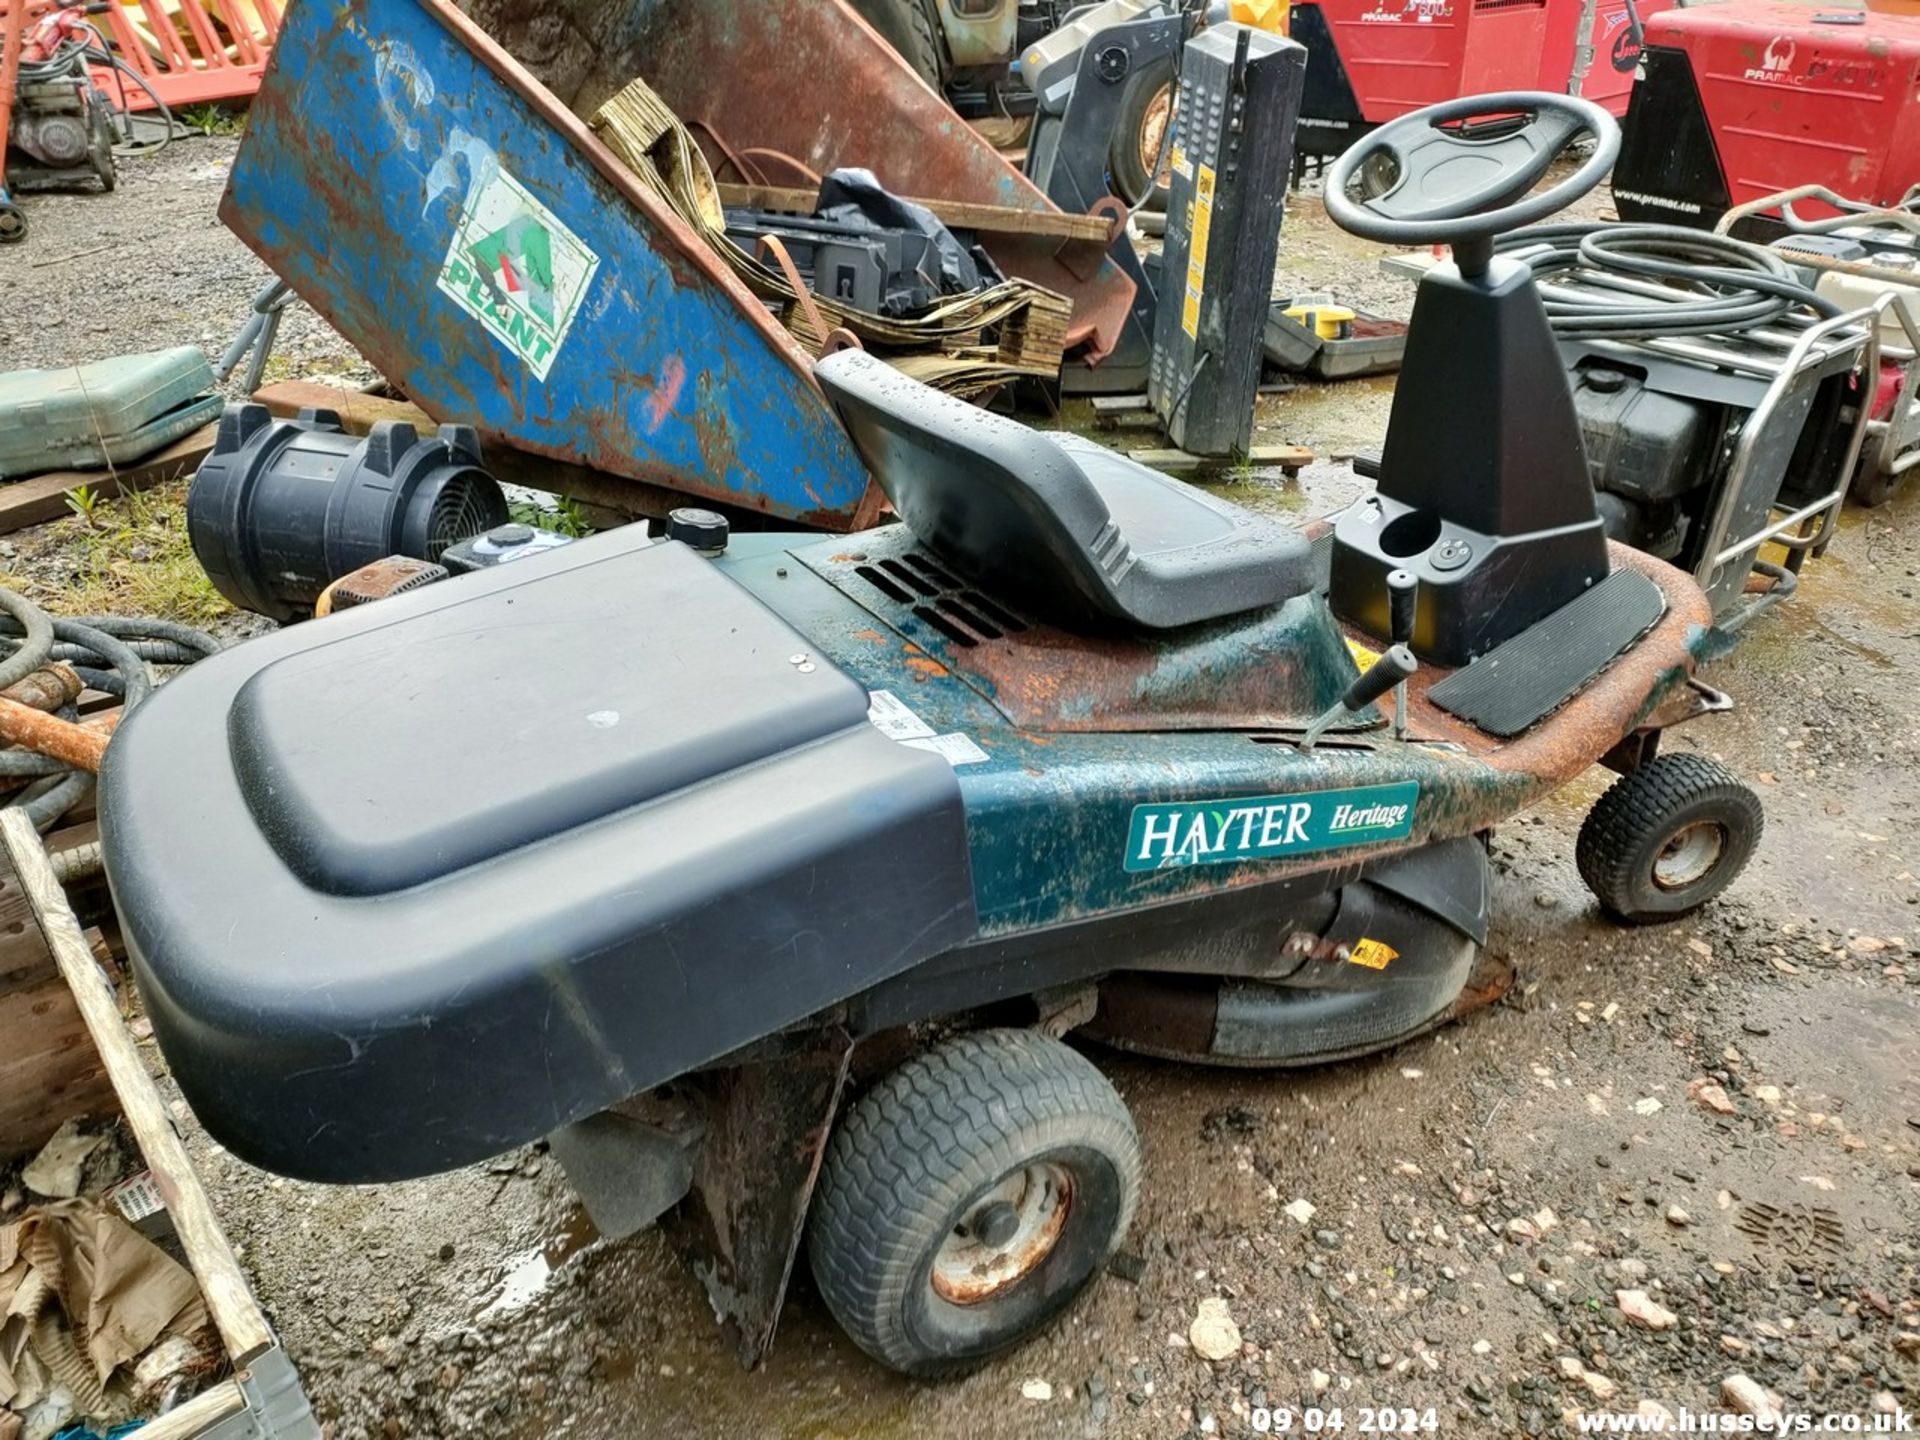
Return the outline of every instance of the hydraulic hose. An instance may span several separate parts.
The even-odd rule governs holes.
[[[50,656],[55,637],[52,621],[44,612],[16,592],[0,588],[0,610],[16,622],[24,636],[11,655],[0,661],[0,690],[12,686],[42,666]]]
[[[1564,284],[1542,291],[1542,302],[1557,338],[1563,339],[1640,339],[1681,335],[1730,334],[1774,323],[1802,306],[1826,319],[1842,311],[1799,280],[1783,257],[1767,249],[1725,237],[1677,226],[1591,222],[1533,226],[1497,238],[1496,251],[1522,259],[1532,268],[1536,282],[1565,281],[1576,273],[1583,293],[1574,293]]]
[[[0,715],[12,737],[32,744],[0,749],[0,780],[29,782],[0,803],[20,807],[43,833],[92,793],[109,731],[98,725],[81,724],[68,699],[78,683],[122,699],[123,714],[143,701],[155,686],[149,663],[186,666],[219,651],[221,642],[203,632],[167,620],[114,616],[54,619],[18,593],[0,587],[0,690],[14,686],[50,664],[39,685],[21,688],[20,696],[0,698]]]

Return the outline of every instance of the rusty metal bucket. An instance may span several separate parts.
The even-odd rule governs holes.
[[[467,13],[442,0],[348,0],[290,7],[221,208],[224,220],[379,369],[432,416],[474,424],[488,440],[772,517],[833,530],[859,529],[878,519],[882,501],[810,376],[811,359],[683,223],[637,183],[582,119],[635,76],[645,78],[712,147],[712,156],[782,180],[843,165],[867,166],[897,193],[1047,210],[1050,202],[955,115],[839,0],[714,5],[710,0],[475,0]],[[987,244],[1003,268],[1074,297],[1076,334],[1095,355],[1110,344],[1133,288],[1108,260],[1089,264],[1034,236],[993,236]]]

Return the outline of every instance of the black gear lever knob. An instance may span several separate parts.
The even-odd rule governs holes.
[[[1396,644],[1381,655],[1368,670],[1350,685],[1342,698],[1342,706],[1349,712],[1358,712],[1377,700],[1417,671],[1418,663],[1406,647]]]

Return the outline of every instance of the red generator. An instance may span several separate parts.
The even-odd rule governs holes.
[[[1613,194],[1622,219],[1712,227],[1730,207],[1796,187],[1820,183],[1843,197],[1880,206],[1897,206],[1920,179],[1920,16],[1849,10],[1824,11],[1785,0],[1729,0],[1722,4],[1674,10],[1647,19],[1644,67],[1626,116],[1622,151],[1613,175]],[[1759,225],[1754,238],[1770,238],[1779,228]],[[1831,215],[1832,209],[1809,203],[1808,215]]]
[[[1295,0],[1288,31],[1309,53],[1296,147],[1301,158],[1335,156],[1372,127],[1424,106],[1463,96],[1505,90],[1543,90],[1584,96],[1624,115],[1639,54],[1641,22],[1672,0]]]

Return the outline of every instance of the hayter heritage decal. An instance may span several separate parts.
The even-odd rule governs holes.
[[[1280,796],[1139,805],[1133,809],[1125,859],[1127,871],[1146,871],[1194,865],[1277,858],[1343,846],[1403,838],[1411,833],[1419,794],[1417,781],[1398,784]]]
[[[600,258],[556,216],[504,171],[497,169],[468,196],[438,278],[438,288],[483,325],[544,382],[579,308]]]

